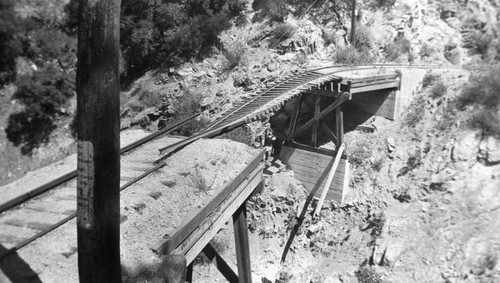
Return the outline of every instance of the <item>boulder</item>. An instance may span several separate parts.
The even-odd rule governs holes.
[[[470,132],[460,138],[458,138],[455,143],[452,150],[452,161],[468,161],[475,160],[477,155],[480,142],[477,136],[477,132]]]
[[[491,164],[493,164],[500,163],[500,140],[497,139],[493,137],[488,137],[486,145],[486,152],[487,150],[486,157],[486,161]]]
[[[404,243],[405,244],[404,240],[394,239],[387,243],[388,244],[385,250],[382,262],[382,264],[388,266],[393,267],[405,249]]]

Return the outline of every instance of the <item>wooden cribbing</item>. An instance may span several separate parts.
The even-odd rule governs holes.
[[[339,148],[336,155],[335,160],[333,164],[331,169],[330,169],[328,177],[320,197],[317,204],[316,208],[314,212],[314,217],[318,216],[323,204],[334,177],[336,171],[342,155],[345,147],[345,143],[342,143]]]
[[[160,241],[155,245],[154,250],[159,254],[169,254],[176,250],[182,250],[184,253],[175,252],[183,255],[191,247],[188,245],[193,245],[196,241],[213,223],[213,216],[224,210],[230,203],[231,198],[235,195],[237,191],[245,188],[263,169],[262,164],[265,150],[260,150],[254,157],[250,163],[233,181],[223,188],[213,197],[206,201],[207,205],[203,207],[186,219],[180,229],[175,232],[170,239],[164,239]]]

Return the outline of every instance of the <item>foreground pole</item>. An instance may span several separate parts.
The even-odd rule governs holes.
[[[355,43],[356,25],[356,0],[352,0],[352,4],[351,19],[351,33],[350,42],[353,47],[354,47]]]
[[[79,5],[77,92],[77,135],[78,139],[77,214],[78,256],[79,278],[80,282],[121,282],[120,250],[119,241],[120,237],[119,216],[119,177],[120,173],[119,150],[119,71],[118,67],[119,49],[119,32],[120,0],[80,0]]]

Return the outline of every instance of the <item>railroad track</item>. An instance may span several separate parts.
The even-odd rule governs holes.
[[[301,93],[331,80],[341,80],[339,73],[345,72],[385,68],[445,69],[460,69],[455,66],[380,64],[355,66],[349,65],[323,67],[305,71],[282,79],[263,91],[252,94],[239,102],[217,119],[206,129],[192,137],[174,142],[162,136],[173,130],[182,123],[198,115],[193,116],[178,124],[148,136],[120,150],[122,154],[128,154],[121,158],[132,160],[132,164],[143,164],[138,167],[122,168],[121,181],[121,191],[126,188],[164,166],[165,159],[185,146],[201,138],[209,138],[231,130],[246,123],[261,119],[265,115],[280,109],[286,102]],[[0,259],[54,230],[76,217],[76,170],[41,186],[32,191],[0,205],[0,242],[7,249],[0,253]],[[158,148],[164,155],[158,159]],[[143,146],[148,143],[147,147]]]
[[[350,71],[375,70],[383,68],[428,69],[462,69],[457,66],[429,65],[412,65],[390,64],[373,64],[369,65],[345,65],[322,67],[304,71],[292,76],[284,78],[263,91],[255,93],[243,99],[227,111],[206,129],[198,133],[191,137],[174,144],[168,145],[159,149],[160,154],[165,154],[154,162],[158,165],[172,154],[189,144],[201,138],[208,138],[213,137],[236,128],[244,124],[252,122],[260,119],[265,115],[278,110],[289,100],[303,92],[335,79],[340,81],[342,78],[338,74],[343,72]]]
[[[0,205],[0,243],[6,250],[0,253],[0,259],[16,251],[52,231],[76,217],[76,181],[77,171],[74,170],[62,176]],[[140,139],[120,149],[122,164],[120,182],[120,190],[124,190],[131,185],[163,167],[165,163],[154,166],[152,162],[157,156],[156,147],[167,142],[172,142],[172,138],[162,137],[183,124],[200,115],[196,114],[178,123]],[[146,144],[151,145],[146,148]]]

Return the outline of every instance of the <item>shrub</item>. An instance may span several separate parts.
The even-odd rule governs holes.
[[[199,165],[196,165],[195,168],[194,172],[190,174],[188,179],[190,185],[197,189],[201,192],[207,193],[211,189],[215,182],[215,175],[212,181],[208,181],[206,177],[202,172]]]
[[[355,166],[359,167],[366,163],[372,155],[371,149],[371,145],[365,140],[361,140],[356,142],[353,148],[349,150],[349,162]]]
[[[435,99],[442,97],[446,94],[447,90],[447,88],[445,84],[441,81],[435,82],[431,90],[431,97]]]
[[[367,52],[371,50],[373,45],[373,38],[371,30],[367,27],[362,25],[361,25],[356,28],[355,36],[354,45],[357,50],[361,52]]]
[[[184,90],[183,95],[176,100],[172,102],[171,107],[175,121],[180,121],[185,119],[197,113],[201,110],[200,102],[202,98],[201,94],[188,90]],[[187,123],[179,127],[175,132],[180,135],[189,136],[199,131],[207,126],[209,122],[208,118],[202,117],[197,118],[199,119],[194,119]]]
[[[500,117],[499,112],[492,108],[488,108],[482,110],[478,109],[474,112],[472,118],[470,122],[470,126],[474,128],[482,130],[483,133],[488,136],[492,136],[500,138]]]
[[[244,63],[246,58],[245,57],[248,48],[247,44],[242,37],[237,37],[231,40],[226,40],[226,42],[223,42],[224,48],[222,52],[225,57],[227,61],[226,69],[232,69],[237,66]]]
[[[31,154],[32,150],[41,144],[48,142],[50,133],[56,128],[55,120],[58,115],[64,114],[62,109],[74,94],[73,90],[74,86],[69,82],[65,75],[51,68],[46,68],[34,73],[32,76],[26,76],[20,77],[17,81],[18,89],[12,98],[21,102],[25,106],[24,111],[10,115],[6,133],[8,138],[16,146],[21,145],[21,152],[26,155]]]
[[[425,57],[430,57],[435,51],[430,44],[426,43],[424,43],[420,51],[420,55],[423,59]]]
[[[468,85],[462,91],[458,99],[458,105],[460,109],[464,109],[467,105],[472,105],[477,107],[481,107],[498,109],[500,102],[500,63],[486,72],[476,76],[472,76]]]
[[[376,4],[380,7],[391,7],[395,4],[396,0],[376,0]]]
[[[385,162],[385,157],[383,156],[379,156],[381,157],[376,158],[374,162],[372,164],[372,169],[377,172],[379,172],[382,168]]]
[[[271,47],[275,46],[288,39],[292,37],[295,33],[297,29],[298,28],[290,24],[285,23],[281,23],[277,25],[276,26],[272,32],[271,41]]]
[[[411,47],[409,40],[403,37],[398,37],[395,41],[388,44],[384,47],[384,50],[386,54],[386,59],[389,61],[394,61],[401,57],[404,54],[409,54]]]
[[[419,95],[418,97],[414,98],[407,110],[404,119],[404,124],[411,128],[414,128],[422,119],[424,115],[425,111],[425,99],[423,96]]]
[[[359,283],[381,283],[383,282],[380,275],[371,267],[369,266],[363,266],[358,270],[356,272],[356,279],[357,277]]]
[[[340,48],[335,51],[333,61],[334,59],[334,63],[341,64],[366,64],[370,63],[374,61],[374,59],[368,52],[364,51],[359,51],[355,48],[351,46],[348,47]]]
[[[433,84],[438,80],[440,79],[440,76],[433,73],[429,71],[429,72],[426,73],[423,78],[422,85],[425,88]]]
[[[22,53],[22,43],[16,35],[20,29],[19,30],[20,21],[17,17],[13,9],[14,1],[3,1],[0,4],[0,86],[6,83],[14,81],[16,76],[16,64],[15,60],[18,55]]]

